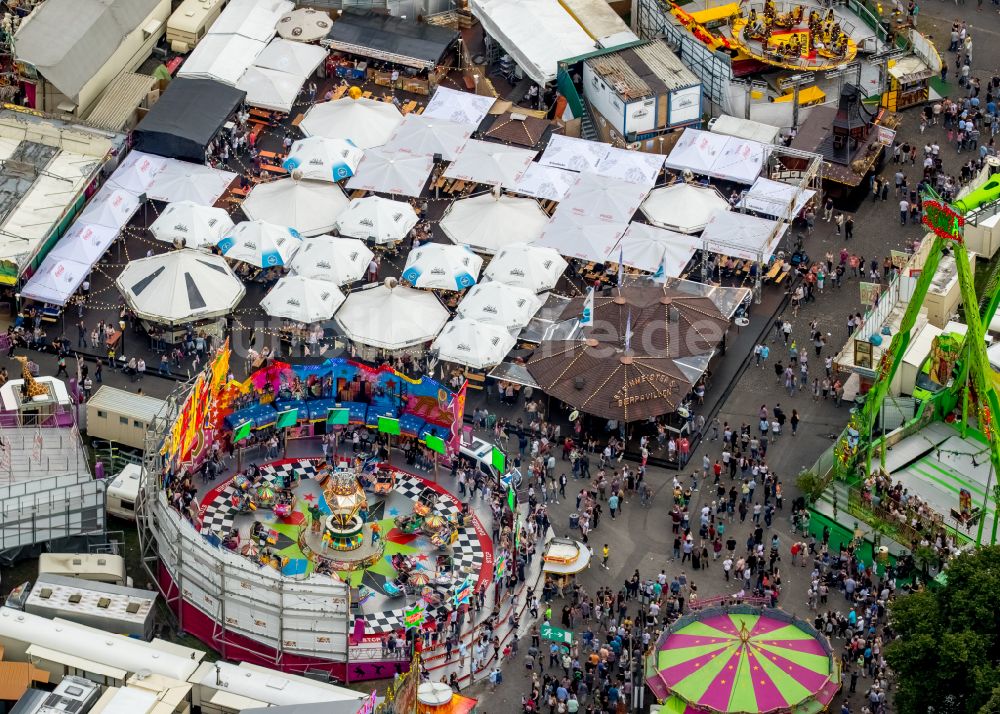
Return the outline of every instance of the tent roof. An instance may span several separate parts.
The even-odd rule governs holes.
[[[267,43],[276,33],[276,27],[279,17],[295,8],[294,3],[286,0],[233,0],[219,16],[209,29],[209,34],[221,35],[225,34],[238,35]]]
[[[550,166],[544,166],[536,162],[532,162],[514,185],[507,188],[513,192],[542,199],[559,201],[563,200],[577,179],[578,173]]]
[[[444,173],[445,177],[488,184],[500,184],[506,187],[513,187],[531,163],[537,152],[536,151],[504,146],[500,144],[471,139],[457,153],[456,158],[448,167]]]
[[[700,238],[655,227],[642,223],[632,222],[618,245],[618,251],[613,251],[609,259],[616,262],[620,257],[624,265],[656,274],[656,277],[678,277],[696,252],[703,246]],[[659,275],[661,267],[665,269],[663,275]]]
[[[770,151],[770,147],[755,141],[693,129],[685,129],[681,137],[672,149],[665,162],[668,167],[681,170],[688,169],[696,173],[747,184],[752,184],[760,174]]]
[[[598,165],[607,155],[610,148],[610,144],[561,135],[553,135],[538,162],[543,165],[576,171],[596,171]]]
[[[639,209],[649,191],[649,186],[601,176],[591,173],[582,173],[571,187],[556,210],[556,215],[570,212],[612,221],[629,221]]]
[[[190,158],[201,163],[204,159],[204,150],[229,118],[244,100],[246,93],[242,90],[208,79],[177,78],[171,81],[164,93],[135,129],[136,149],[173,158]],[[190,153],[196,147],[201,147],[201,157]]]
[[[738,259],[768,261],[787,228],[789,224],[725,210],[716,212],[709,221],[701,237],[708,250]]]
[[[665,156],[661,154],[652,154],[643,152],[612,147],[598,165],[593,173],[610,178],[614,178],[632,183],[642,184],[652,188],[663,166]]]
[[[379,149],[368,149],[354,174],[347,182],[348,189],[360,189],[396,195],[419,197],[433,169],[433,155],[422,155]]]
[[[800,189],[784,182],[776,181],[760,176],[753,184],[748,192],[744,194],[739,205],[756,213],[785,220],[791,220],[799,213],[809,200],[816,195],[816,191],[808,189]]]
[[[303,80],[307,79],[325,59],[328,53],[325,49],[318,46],[281,38],[274,38],[257,57],[254,63],[255,66],[287,73],[295,76]]]
[[[192,78],[213,79],[233,87],[266,46],[267,40],[252,39],[239,34],[209,34],[199,42],[177,73],[177,78]]]
[[[487,115],[496,101],[494,97],[488,97],[451,89],[438,85],[425,110],[421,116],[439,118],[458,123],[470,124],[478,127]]]
[[[349,339],[368,346],[390,350],[404,349],[431,340],[437,335],[449,318],[449,313],[433,293],[398,285],[391,287],[380,285],[373,288],[353,291],[334,318],[343,332]]]
[[[66,96],[76,100],[80,91],[120,46],[125,36],[134,31],[159,3],[159,0],[50,0],[40,5],[21,25],[15,35],[16,58],[33,65]]]
[[[684,183],[677,183],[652,190],[641,206],[641,211],[651,223],[663,228],[673,229],[685,233],[696,233],[702,230],[716,211],[729,209],[729,203],[713,188]]]
[[[350,9],[345,9],[334,24],[321,44],[349,53],[418,68],[432,68],[440,63],[447,50],[460,36],[457,31],[438,26],[408,21],[401,18]]]
[[[627,222],[614,222],[588,216],[583,216],[570,212],[557,214],[546,227],[537,245],[556,249],[561,255],[586,261],[603,262],[618,243],[628,226]]]
[[[303,236],[311,236],[326,233],[333,229],[337,218],[349,205],[349,201],[339,185],[329,182],[305,180],[297,181],[291,177],[254,186],[241,206],[248,219],[264,221],[282,226],[291,226]]]
[[[246,92],[246,100],[248,105],[284,113],[290,113],[303,83],[302,79],[294,75],[278,70],[254,66],[250,66],[237,83],[237,88]]]

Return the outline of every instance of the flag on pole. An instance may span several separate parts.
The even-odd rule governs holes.
[[[515,523],[514,535],[515,539],[515,551],[519,552],[520,546],[522,524],[520,516],[518,516]]]
[[[667,259],[668,251],[664,249],[662,258],[656,272],[653,276],[653,280],[661,280],[665,281],[667,277]]]
[[[632,323],[631,310],[630,310],[627,317],[627,321],[625,330],[624,341],[624,350],[629,352],[632,338]]]
[[[588,291],[584,304],[583,311],[579,321],[580,327],[589,327],[593,325],[594,300],[595,292],[592,286]]]
[[[516,494],[515,489],[512,482],[508,488],[507,502],[508,506],[512,512],[516,512]]]
[[[404,612],[404,621],[405,629],[410,629],[421,626],[425,620],[425,614],[426,610],[423,604],[417,602],[412,609],[406,609]]]
[[[618,262],[617,284],[620,289],[623,284],[624,274],[623,253],[623,249],[624,248],[620,247]]]

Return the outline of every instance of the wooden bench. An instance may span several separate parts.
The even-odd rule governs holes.
[[[262,150],[258,152],[260,156],[267,159],[278,161],[285,160],[283,159],[287,157],[283,154],[280,154],[276,152]]]
[[[362,95],[362,98],[366,99],[370,99],[373,93],[370,89],[369,91],[365,91]]]
[[[465,377],[468,381],[468,387],[476,390],[482,390],[485,386],[485,376],[477,373],[466,370],[464,374]]]
[[[249,193],[249,189],[246,189],[239,186],[236,186],[230,189],[230,194],[241,198],[245,198]]]
[[[422,114],[425,108],[423,105],[420,105],[416,111],[415,113],[418,115]]]
[[[793,271],[789,270],[780,273],[774,281],[776,285],[780,284],[786,277],[788,275]]]
[[[783,265],[783,261],[777,260],[772,266],[764,276],[764,280],[772,280],[776,278],[781,269]]]
[[[305,117],[304,113],[299,113],[291,122],[291,126],[299,126]]]
[[[414,110],[417,106],[417,101],[410,101],[402,107],[402,112],[404,115],[408,114]]]
[[[251,108],[249,111],[249,116],[259,118],[267,121],[271,121],[273,117],[271,112],[269,111],[257,108]]]
[[[337,100],[341,98],[345,95],[348,90],[348,84],[343,84],[338,86],[332,95],[331,100]]]
[[[466,185],[464,180],[458,179],[452,184],[450,193],[453,193],[462,191]]]
[[[280,166],[269,164],[261,164],[261,169],[270,173],[273,173],[283,175],[288,173],[287,170]]]
[[[117,350],[117,348],[121,341],[122,336],[122,332],[120,330],[116,330],[108,336],[106,340],[106,348],[109,350],[113,349]]]

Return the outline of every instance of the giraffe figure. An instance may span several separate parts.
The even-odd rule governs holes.
[[[28,400],[38,396],[43,396],[48,394],[48,388],[45,386],[36,382],[28,367],[28,360],[26,356],[20,355],[13,358],[21,364],[21,372],[24,383],[22,389],[22,393]]]

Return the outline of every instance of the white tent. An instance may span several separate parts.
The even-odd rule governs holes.
[[[274,38],[257,57],[254,63],[256,67],[274,70],[289,74],[304,80],[310,77],[327,57],[327,50],[317,45],[303,43],[280,38]]]
[[[549,166],[545,166],[533,161],[513,186],[504,186],[508,189],[517,193],[541,199],[560,201],[564,199],[570,188],[578,177],[578,173]]]
[[[245,290],[241,281],[234,273],[222,257],[187,249],[130,261],[116,280],[116,285],[130,307],[139,318],[163,324],[172,325],[217,317],[230,313],[244,296]]]
[[[641,206],[641,210],[650,222],[659,227],[686,233],[696,233],[701,231],[716,212],[728,210],[730,204],[713,188],[684,183],[677,183],[653,190]]]
[[[532,162],[537,152],[478,140],[469,140],[458,152],[456,157],[443,174],[448,178],[487,184],[498,184],[508,187],[512,187]]]
[[[406,349],[433,340],[448,320],[450,314],[433,293],[414,289],[395,284],[394,280],[390,279],[384,284],[368,289],[352,291],[334,318],[341,332],[349,339],[360,344],[391,351]]]
[[[329,138],[348,139],[361,149],[367,149],[383,145],[387,142],[402,120],[402,114],[392,103],[376,101],[362,98],[356,99],[345,97],[338,100],[316,104],[307,111],[299,127],[306,136],[323,136]]]
[[[81,263],[92,266],[98,262],[120,233],[116,229],[77,221],[59,240],[55,247],[50,251],[49,256]]]
[[[252,189],[242,205],[242,210],[249,219],[293,228],[303,236],[317,235],[331,231],[335,225],[337,217],[348,207],[349,201],[340,186],[334,183],[287,178],[267,183],[260,183]]]
[[[234,87],[267,44],[266,40],[253,39],[237,34],[209,34],[202,38],[177,72],[178,77],[211,79]]]
[[[229,34],[238,35],[266,42],[276,34],[276,25],[282,15],[293,10],[295,6],[293,2],[269,0],[242,0],[231,2],[209,29],[209,34]]]
[[[206,206],[213,206],[226,191],[236,177],[234,173],[184,161],[168,159],[165,167],[155,176],[147,194],[149,198],[170,203],[185,201],[189,201]]]
[[[192,248],[212,248],[235,226],[226,209],[200,205],[191,201],[182,201],[169,204],[149,227],[151,234],[158,240],[169,243],[183,241],[183,247]]]
[[[766,262],[770,259],[776,247],[787,229],[788,224],[730,211],[718,211],[713,215],[701,236],[709,251],[740,259]]]
[[[396,201],[374,196],[352,200],[348,208],[339,216],[336,227],[340,235],[361,239],[373,240],[377,244],[387,244],[403,240],[418,221],[418,217],[410,204],[404,201]]]
[[[531,80],[543,86],[556,80],[558,61],[593,52],[597,46],[596,42],[557,0],[473,0],[470,5],[473,16],[480,21],[485,32],[509,54]]]
[[[116,169],[108,181],[116,187],[138,195],[147,192],[156,176],[166,165],[168,160],[164,158],[142,152],[132,151]]]
[[[450,89],[439,85],[428,103],[426,108],[421,116],[440,119],[461,124],[466,124],[478,127],[485,118],[496,100],[492,97],[478,95],[469,92]]]
[[[534,244],[517,243],[508,245],[492,258],[484,273],[484,277],[508,285],[525,288],[538,293],[553,289],[568,266],[567,262],[557,251]]]
[[[431,351],[436,352],[439,360],[463,365],[476,369],[482,369],[499,364],[516,343],[516,338],[505,329],[496,325],[467,319],[459,319],[449,322],[431,345]]]
[[[296,274],[341,285],[352,283],[364,277],[374,254],[362,241],[352,238],[342,238],[323,235],[303,239],[301,246],[290,262],[290,267]]]
[[[347,140],[315,136],[296,141],[292,145],[288,155],[281,166],[290,171],[297,169],[302,172],[302,178],[315,180],[338,181],[353,176],[364,155],[363,151]]]
[[[763,177],[759,177],[741,199],[739,206],[762,215],[769,216],[784,220],[792,220],[816,194],[815,190],[807,189],[800,189],[788,184]]]
[[[539,161],[540,164],[573,171],[595,171],[600,163],[607,155],[610,148],[609,144],[561,135],[553,135]]]
[[[296,99],[303,83],[302,79],[281,71],[254,66],[250,66],[236,84],[237,88],[246,92],[246,101],[248,105],[287,114],[291,112]]]
[[[92,266],[87,264],[50,255],[45,259],[20,292],[21,296],[42,302],[60,306],[64,305],[76,291],[86,276],[90,273]]]
[[[624,265],[667,278],[680,276],[695,252],[704,245],[700,238],[651,226],[641,223],[633,222],[629,226],[620,242],[608,257],[609,262],[617,262],[620,258]]]
[[[326,12],[309,8],[298,8],[282,16],[279,20],[277,26],[277,32],[280,37],[304,43],[313,42],[321,39],[326,36],[331,26],[331,18]]]
[[[457,313],[460,318],[480,321],[497,325],[507,330],[517,330],[527,325],[544,302],[531,290],[521,287],[517,287],[494,281],[489,281],[473,286],[458,305]]]
[[[693,129],[686,129],[665,160],[666,166],[680,170],[689,169],[695,173],[738,182],[752,184],[762,171],[770,150],[768,146],[749,140]]]
[[[419,155],[431,155],[440,154],[443,159],[449,161],[454,159],[459,149],[468,141],[476,126],[448,121],[443,119],[410,113],[404,117],[384,148],[387,151],[402,152]]]
[[[630,221],[649,192],[649,187],[645,185],[625,182],[617,179],[604,177],[589,173],[582,173],[556,209],[556,216],[570,212],[611,221]]]
[[[570,213],[556,214],[544,230],[537,244],[541,246],[556,249],[561,255],[586,261],[603,262],[623,235],[628,223],[623,221],[618,222],[602,220],[598,218]]]
[[[139,206],[140,202],[136,194],[122,189],[118,189],[106,184],[98,192],[87,205],[77,220],[81,222],[120,230],[127,224]]]
[[[470,246],[475,251],[491,254],[514,242],[531,243],[540,237],[549,219],[534,199],[502,195],[498,197],[489,192],[475,196],[458,200],[451,204],[439,224],[442,231],[454,243]]]
[[[329,320],[346,299],[342,292],[334,285],[328,282],[309,278],[299,275],[281,277],[260,303],[267,315],[307,324]]]
[[[435,243],[428,243],[410,251],[401,278],[417,288],[451,290],[463,290],[477,283],[483,263],[483,259],[466,246]]]
[[[652,189],[664,164],[665,156],[661,154],[653,154],[644,152],[611,147],[595,169],[595,173],[610,178],[615,178],[632,183],[644,185]]]
[[[418,155],[379,149],[367,149],[354,175],[347,183],[348,188],[405,196],[420,196],[433,168],[433,157],[429,155]]]
[[[261,268],[268,268],[287,265],[301,244],[301,236],[295,229],[258,220],[241,222],[219,242],[218,246],[223,255],[230,259],[239,260]]]

